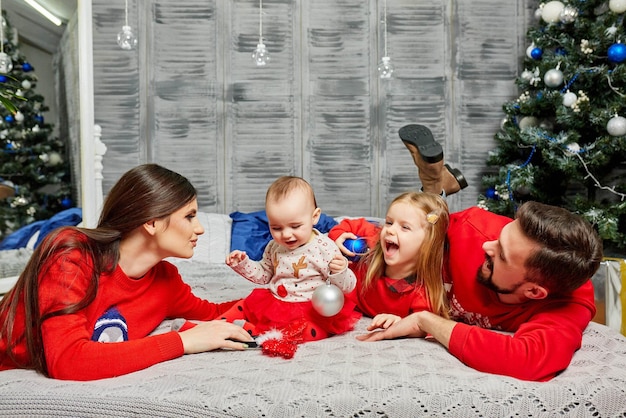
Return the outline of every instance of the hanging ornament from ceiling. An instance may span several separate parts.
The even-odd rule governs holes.
[[[265,66],[269,63],[270,57],[268,51],[263,41],[263,19],[262,15],[263,11],[263,4],[262,0],[259,0],[259,40],[257,45],[255,49],[252,54],[252,58],[258,68],[259,67]]]
[[[117,42],[121,49],[126,50],[131,50],[135,48],[137,44],[137,39],[128,23],[128,0],[125,0],[125,23],[123,27],[122,26],[122,31],[117,34]]]
[[[387,0],[384,0],[383,7],[383,18],[382,22],[383,28],[384,55],[379,62],[378,67],[379,77],[382,79],[390,79],[394,71],[394,68],[388,55],[387,48]]]

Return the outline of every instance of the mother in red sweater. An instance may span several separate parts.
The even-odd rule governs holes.
[[[465,364],[481,371],[512,376],[524,380],[549,380],[569,365],[575,351],[580,348],[583,332],[595,314],[594,292],[590,279],[599,267],[603,255],[601,241],[591,225],[580,217],[564,209],[535,202],[527,202],[520,207],[514,220],[477,208],[471,208],[451,215],[447,236],[448,248],[444,260],[443,276],[453,320],[443,318],[427,311],[413,313],[386,329],[361,336],[361,340],[370,341],[407,336],[421,337],[430,334]],[[435,142],[427,128],[403,129],[400,133],[418,168],[423,190],[436,193],[452,194],[462,189],[464,180],[458,171],[444,165],[442,147]],[[511,332],[505,334],[493,330]]]
[[[185,177],[156,164],[146,164],[130,170],[111,189],[104,203],[98,227],[94,229],[64,227],[51,232],[37,248],[15,286],[0,302],[0,370],[19,368],[33,369],[47,376],[60,379],[88,380],[112,377],[136,371],[185,354],[224,348],[243,350],[246,344],[229,340],[250,341],[251,337],[242,327],[216,319],[235,302],[215,304],[196,297],[182,280],[176,268],[162,259],[169,257],[191,258],[198,238],[204,231],[196,216],[197,210],[196,190]],[[165,318],[182,318],[205,321],[190,329],[180,332],[172,331],[156,335],[149,335]]]

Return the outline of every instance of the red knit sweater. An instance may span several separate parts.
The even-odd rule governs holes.
[[[575,351],[581,347],[582,333],[595,313],[593,288],[590,280],[570,295],[549,297],[542,300],[532,300],[516,305],[501,303],[494,292],[477,283],[476,272],[484,260],[483,242],[498,239],[501,230],[511,219],[477,208],[472,208],[452,214],[448,232],[449,252],[445,265],[444,281],[452,286],[448,294],[454,318],[461,322],[454,327],[449,344],[449,351],[470,367],[486,372],[507,375],[526,380],[549,380],[569,365]],[[504,334],[491,331],[484,328],[508,331],[515,334]]]
[[[101,275],[96,299],[84,309],[74,314],[57,316],[47,319],[42,326],[43,341],[49,375],[54,378],[73,380],[91,380],[117,376],[143,369],[160,362],[183,356],[182,340],[177,332],[170,331],[160,335],[148,336],[165,318],[183,318],[195,320],[212,320],[232,306],[234,302],[215,304],[201,299],[192,294],[190,287],[183,282],[175,266],[162,260],[141,279],[130,279],[118,266],[113,273]],[[80,300],[85,293],[90,276],[91,266],[86,256],[75,250],[67,256],[54,259],[45,277],[40,277],[39,298],[40,312],[44,314]],[[23,337],[24,325],[24,311],[21,303],[13,333],[19,340],[15,350],[21,365],[30,364]],[[107,323],[118,327],[122,342],[100,342],[92,340]],[[22,367],[3,355],[7,342],[0,339],[0,370]]]

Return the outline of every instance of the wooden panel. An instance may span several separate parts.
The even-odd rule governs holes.
[[[383,216],[389,203],[398,194],[407,190],[416,190],[421,187],[416,168],[410,155],[398,136],[399,129],[408,124],[424,124],[433,132],[435,139],[442,143],[447,159],[449,153],[447,145],[446,124],[450,122],[446,118],[447,97],[449,84],[447,61],[448,50],[446,28],[446,2],[438,1],[430,2],[405,0],[401,1],[388,1],[387,7],[388,25],[388,53],[395,66],[394,79],[385,82],[384,100],[381,104],[380,112],[385,115],[384,133],[385,137],[385,147],[381,159],[382,172],[381,177],[387,181],[378,209],[378,216]]]
[[[297,10],[295,2],[284,0],[263,1],[263,39],[269,52],[270,62],[266,67],[256,67],[251,55],[259,41],[259,1],[234,0],[225,18],[228,24],[227,32],[229,36],[225,54],[225,82],[227,88],[225,124],[226,160],[227,211],[250,211],[263,209],[266,189],[273,180],[282,175],[300,175],[301,141],[299,126],[299,64],[295,47],[294,28],[297,24]]]
[[[155,161],[167,165],[188,176],[199,189],[202,209],[225,212],[261,210],[266,189],[276,177],[286,174],[301,175],[312,183],[323,211],[332,215],[355,214],[383,216],[390,200],[402,191],[421,187],[414,164],[396,132],[407,123],[426,123],[443,146],[449,163],[462,169],[470,182],[470,189],[448,199],[453,211],[475,204],[480,188],[480,178],[502,116],[501,105],[517,94],[514,79],[526,47],[524,35],[536,4],[529,0],[456,2],[449,0],[387,0],[387,31],[381,26],[385,0],[263,0],[263,35],[272,59],[267,67],[256,67],[250,56],[259,40],[259,0],[129,0],[129,24],[139,32],[139,49],[123,52],[114,41],[124,19],[123,3],[94,0],[94,64],[96,120],[103,128],[103,139],[109,150],[105,159],[105,191],[125,171],[140,162]],[[386,50],[396,68],[392,80],[380,80],[375,66]]]
[[[303,79],[305,130],[303,134],[306,147],[303,163],[305,168],[304,176],[310,181],[316,193],[318,204],[324,212],[333,215],[345,214],[348,206],[353,213],[366,215],[370,212],[377,195],[376,157],[374,149],[378,142],[378,133],[372,130],[371,108],[376,95],[371,86],[372,68],[371,50],[373,41],[370,17],[370,2],[320,0],[303,3],[303,66],[306,70]]]
[[[477,195],[483,191],[481,180],[486,169],[485,160],[488,153],[494,146],[493,137],[499,128],[503,116],[502,103],[516,96],[517,89],[515,82],[519,62],[526,47],[519,44],[525,36],[525,13],[520,2],[503,2],[496,4],[490,0],[479,0],[471,2],[455,2],[453,23],[454,33],[459,33],[454,48],[454,61],[452,65],[455,89],[449,108],[456,119],[451,131],[450,155],[463,171],[470,185],[466,192],[456,196],[455,209],[467,207],[476,203]]]
[[[118,45],[116,39],[124,24],[124,2],[92,1],[93,25],[94,100],[95,123],[101,126],[103,135],[101,140],[107,145],[107,152],[104,160],[103,185],[105,193],[122,174],[130,168],[145,161],[139,153],[140,144],[139,137],[140,125],[139,98],[140,75],[139,52],[144,46],[146,38],[137,33],[141,40],[139,49],[132,51],[122,51]],[[138,27],[136,13],[132,12],[129,17],[129,22],[134,28]],[[128,5],[134,5],[131,0]]]
[[[188,177],[199,191],[198,203],[200,208],[209,211],[221,211],[223,191],[222,175],[224,163],[222,143],[217,121],[217,104],[222,101],[221,84],[217,77],[217,21],[214,1],[201,0],[172,2],[155,0],[149,14],[149,51],[143,76],[146,96],[145,117],[147,128],[143,137],[148,161],[158,162]]]

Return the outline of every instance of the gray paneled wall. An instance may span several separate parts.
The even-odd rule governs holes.
[[[262,210],[266,188],[276,177],[286,174],[301,175],[313,184],[321,209],[330,215],[384,215],[388,203],[400,192],[420,187],[413,163],[396,132],[407,123],[425,123],[443,144],[449,163],[462,169],[471,184],[469,189],[448,199],[453,211],[475,204],[487,153],[494,145],[492,139],[502,119],[501,104],[518,94],[514,79],[526,48],[525,31],[537,3],[530,0],[509,1],[487,0],[461,1],[387,0],[387,50],[395,69],[392,80],[379,80],[376,66],[384,51],[385,31],[382,22],[385,0],[263,0],[263,35],[272,59],[267,67],[256,67],[250,57],[259,39],[259,4],[258,0],[129,0],[129,23],[139,38],[138,49],[124,52],[116,45],[116,36],[124,22],[124,1],[93,0],[95,119],[103,128],[103,140],[109,149],[105,159],[105,192],[124,171],[141,162],[161,163],[189,177],[199,190],[199,205],[205,211],[224,212]]]

